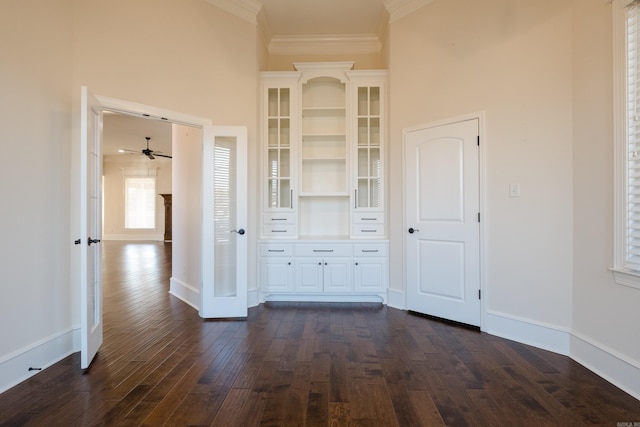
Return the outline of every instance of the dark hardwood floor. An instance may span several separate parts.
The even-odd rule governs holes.
[[[171,254],[171,244],[104,242],[104,344],[89,370],[79,369],[79,354],[74,354],[0,396],[0,424],[4,426],[91,426],[95,425],[240,426],[565,426],[593,425],[616,426],[618,422],[640,422],[640,402],[566,357],[377,304],[335,304],[269,303],[250,309],[247,321],[202,321],[195,310],[168,294]]]

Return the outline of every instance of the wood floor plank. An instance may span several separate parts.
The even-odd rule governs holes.
[[[268,302],[249,309],[247,320],[202,320],[196,310],[168,294],[171,271],[171,244],[143,242],[103,242],[104,344],[89,369],[81,370],[77,352],[0,395],[0,426],[74,426],[207,425],[231,427],[279,426],[499,426],[613,425],[617,422],[640,421],[640,402],[567,357],[496,337],[473,329],[372,303],[338,303]]]

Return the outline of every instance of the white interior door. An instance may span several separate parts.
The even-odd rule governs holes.
[[[101,262],[101,247],[102,223],[101,219],[102,209],[101,183],[102,171],[102,160],[101,149],[103,124],[102,115],[102,107],[97,99],[90,93],[86,87],[81,87],[81,132],[79,157],[80,161],[80,193],[79,197],[80,205],[80,222],[81,234],[76,242],[80,246],[79,255],[80,259],[81,309],[81,368],[85,369],[89,366],[103,341],[102,303]]]
[[[405,199],[407,308],[414,311],[473,325],[480,326],[480,291],[479,164],[479,149],[478,145],[479,121],[475,119],[433,127],[412,130],[405,133],[405,158],[406,190]]]
[[[204,131],[203,164],[203,213],[202,280],[200,316],[206,318],[247,317],[247,236],[246,232],[247,214],[247,127],[227,126],[205,126]]]

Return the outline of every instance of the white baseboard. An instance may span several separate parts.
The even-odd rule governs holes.
[[[406,310],[406,300],[404,291],[388,288],[388,300],[387,305],[394,308],[402,310]]]
[[[571,336],[569,328],[565,328],[511,315],[490,310],[486,314],[482,326],[482,330],[490,334],[511,340],[530,345],[564,355],[570,355],[570,342]]]
[[[155,233],[153,234],[104,234],[101,240],[110,241],[164,241],[164,234],[160,233]]]
[[[258,306],[260,303],[260,293],[258,289],[250,289],[248,292],[248,304],[247,304],[249,308],[252,307]]]
[[[169,293],[199,311],[200,301],[200,291],[199,289],[172,277],[170,279],[170,288]]]
[[[623,390],[640,401],[640,362],[636,361],[624,356],[589,338],[578,333],[574,332],[571,338],[571,358],[596,374]]]
[[[40,372],[42,370],[37,370],[29,371],[29,368],[40,368],[43,370],[52,365],[58,362],[71,354],[80,350],[80,332],[78,328],[72,328],[53,335],[43,339],[27,347],[23,348],[1,358],[0,361],[0,394]]]
[[[264,302],[272,301],[287,302],[365,302],[384,303],[384,296],[375,294],[335,294],[313,293],[295,293],[291,294],[279,293],[265,293],[262,298]]]

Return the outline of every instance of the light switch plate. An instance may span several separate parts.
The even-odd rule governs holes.
[[[509,197],[512,198],[516,198],[520,197],[520,187],[519,183],[511,183],[509,186]]]

